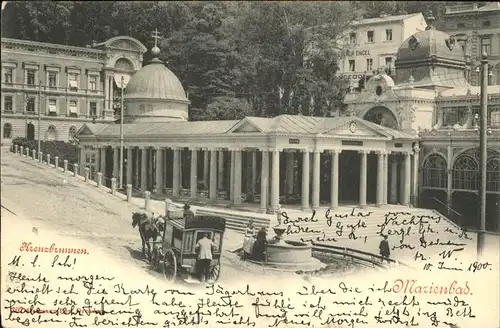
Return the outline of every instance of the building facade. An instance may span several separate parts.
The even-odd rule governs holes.
[[[377,18],[364,19],[353,23],[343,39],[342,52],[342,60],[339,69],[338,74],[349,80],[351,86],[357,88],[359,80],[367,76],[374,76],[374,72],[382,68],[386,68],[394,70],[394,65],[398,48],[403,41],[416,32],[425,30],[426,24],[425,20],[422,14],[418,14],[391,16],[384,16]]]
[[[279,204],[299,204],[305,209],[327,206],[334,209],[342,203],[356,206],[398,204],[432,207],[443,206],[451,218],[463,225],[475,228],[479,217],[477,196],[479,179],[477,119],[479,100],[477,87],[470,86],[465,78],[466,61],[461,47],[455,47],[449,35],[435,29],[430,18],[429,27],[406,38],[398,49],[395,62],[396,74],[394,79],[383,73],[373,76],[362,91],[352,91],[345,99],[348,109],[343,117],[317,117],[282,115],[272,118],[247,117],[238,121],[212,121],[190,122],[179,117],[177,97],[162,98],[161,94],[176,94],[184,99],[168,69],[159,69],[160,62],[154,59],[131,79],[130,85],[143,86],[133,92],[142,98],[162,105],[159,113],[140,112],[132,115],[124,126],[124,150],[125,164],[123,184],[180,199],[193,199],[229,200],[234,207],[245,203],[259,203],[262,211],[275,210]],[[85,167],[90,167],[91,178],[98,179],[100,171],[109,186],[111,177],[119,180],[120,126],[116,124],[85,124],[77,135],[80,142],[80,174],[85,174]],[[491,85],[488,90],[488,179],[487,230],[498,230],[500,215],[500,86]],[[146,75],[141,73],[152,68],[163,75],[165,92],[159,93],[149,88]],[[93,155],[97,159],[94,163],[86,160]]]
[[[120,92],[115,77],[129,76],[142,67],[143,55],[147,49],[139,41],[127,36],[120,36],[85,48],[3,38],[1,40],[2,71],[1,80],[1,93],[2,143],[8,143],[12,138],[24,137],[35,139],[69,141],[85,122],[110,122],[114,121],[115,100]],[[40,131],[38,131],[38,120],[40,112]]]
[[[471,68],[469,82],[473,85],[479,85],[479,75],[476,69],[480,64],[482,53],[486,53],[488,57],[491,74],[488,82],[492,85],[496,85],[500,84],[500,2],[490,2],[483,6],[478,6],[477,2],[461,2],[451,3],[451,1],[445,10],[443,30],[456,38],[460,42],[471,62]]]

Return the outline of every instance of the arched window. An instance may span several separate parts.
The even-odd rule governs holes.
[[[134,66],[133,65],[129,60],[124,58],[119,58],[115,63],[115,68],[122,69],[120,70],[132,71],[134,70]]]
[[[32,123],[28,123],[27,126],[27,135],[26,135],[28,140],[34,140],[35,138],[35,128],[33,124]]]
[[[69,134],[68,136],[70,141],[73,140],[76,134],[77,130],[75,126],[71,126],[69,129]]]
[[[396,118],[388,108],[382,106],[378,106],[371,109],[365,114],[364,119],[371,122],[393,129],[398,130],[398,122]]]
[[[55,126],[52,125],[48,127],[47,134],[47,140],[49,141],[53,141],[57,140],[57,131],[55,127]]]
[[[473,157],[468,154],[462,154],[457,158],[453,167],[453,189],[469,190],[473,191],[477,191],[479,187],[479,168],[478,161]]]
[[[447,165],[446,161],[444,157],[438,154],[432,154],[428,156],[423,165],[422,171],[423,175],[423,187],[434,188],[447,188],[448,179],[447,172]]]
[[[487,181],[486,183],[487,187],[487,191],[498,192],[500,192],[500,155],[498,154],[490,154],[492,155],[488,157],[487,164]]]
[[[12,125],[9,123],[5,123],[3,129],[3,138],[7,139],[11,139],[12,137]]]

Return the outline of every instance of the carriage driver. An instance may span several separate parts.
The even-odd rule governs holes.
[[[205,282],[209,275],[210,269],[210,265],[212,258],[212,249],[216,248],[216,244],[211,240],[209,238],[209,233],[204,233],[202,238],[201,238],[196,245],[196,248],[198,252],[198,264],[197,266],[200,270],[199,274],[201,282]]]

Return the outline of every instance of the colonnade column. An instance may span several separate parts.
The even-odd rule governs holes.
[[[280,193],[279,195],[280,185],[280,163],[279,159],[280,151],[276,149],[272,151],[272,173],[271,177],[272,181],[271,186],[271,209],[276,210],[279,203],[279,199]]]
[[[141,147],[141,189],[142,191],[146,191],[147,189],[147,173],[148,169],[147,168],[147,150],[145,147]]]
[[[261,158],[262,163],[261,168],[261,188],[260,197],[261,195],[260,203],[260,207],[261,211],[266,211],[267,209],[268,197],[268,192],[269,170],[269,153],[267,150],[263,150],[261,154],[262,154],[262,160]]]
[[[156,190],[157,194],[162,194],[163,190],[163,156],[163,149],[161,148],[156,148],[156,167],[155,172],[156,178],[155,176],[156,184]]]
[[[384,159],[385,153],[382,151],[378,151],[380,152],[377,152],[377,179],[376,200],[376,206],[381,206],[383,203],[384,181],[385,181],[384,172]]]
[[[367,156],[369,152],[370,151],[363,150],[361,152],[360,150],[361,158],[360,180],[360,186],[359,199],[360,197],[359,204],[361,208],[366,207],[367,203],[366,204],[367,184]]]
[[[230,195],[230,200],[232,204],[234,201],[234,193],[235,187],[234,189],[235,165],[235,152],[234,150],[230,150],[230,179],[229,183]]]
[[[388,176],[389,164],[388,159],[389,153],[387,152],[385,152],[383,156],[384,158],[384,170],[383,197],[383,205],[387,205],[388,201],[387,202],[388,192]]]
[[[331,153],[331,204],[330,208],[333,209],[337,208],[338,206],[339,190],[338,192],[339,180],[339,155],[341,151],[342,150],[332,150]]]
[[[208,188],[208,184],[209,160],[209,151],[208,149],[204,149],[203,152],[203,161],[204,159],[203,166],[203,182],[205,187]]]
[[[413,188],[412,192],[413,196],[413,204],[414,206],[418,206],[418,201],[419,191],[418,193],[419,187],[419,155],[420,149],[417,144],[414,149],[413,158],[413,179],[412,177],[413,183]]]
[[[410,152],[405,152],[407,153],[404,153],[404,178],[403,199],[403,205],[407,206],[410,204],[411,186],[411,165]]]
[[[101,172],[105,178],[106,172],[106,153],[107,147],[101,147],[100,150],[100,165],[99,172]]]
[[[217,150],[211,150],[210,153],[210,172],[209,193],[209,198],[212,199],[216,199],[217,191]]]
[[[218,190],[223,190],[224,188],[223,184],[224,176],[224,150],[220,150],[219,152],[218,150],[218,176],[217,180],[218,184]]]
[[[251,190],[254,194],[256,191],[257,173],[257,153],[255,150],[251,152],[252,166],[251,185],[250,191]]]
[[[117,147],[113,147],[113,177],[118,179],[119,171],[119,148]]]
[[[198,193],[197,186],[197,170],[198,172],[197,159],[198,149],[196,148],[192,148],[190,149],[191,153],[190,174],[190,197],[193,199],[197,198],[197,191]]]
[[[85,166],[86,162],[84,158],[84,155],[83,148],[81,145],[78,149],[78,154],[79,168],[80,172],[78,174],[82,176],[85,176]],[[42,161],[43,163],[43,158]]]
[[[235,151],[234,152],[234,181],[233,185],[234,189],[234,197],[233,202],[236,206],[237,205],[241,204],[241,198],[242,176],[242,155],[241,150],[237,150]]]
[[[302,151],[302,183],[301,181],[302,187],[301,185],[302,192],[301,199],[302,207],[301,205],[302,210],[308,210],[309,208],[309,185],[310,171],[309,167],[310,165],[310,161],[309,150],[305,149],[303,150]]]
[[[399,160],[399,170],[400,168],[399,182],[400,186],[399,187],[399,203],[402,204],[404,203],[404,199],[405,195],[404,196],[405,188],[405,166],[404,159],[403,157],[404,153],[400,153]]]
[[[293,194],[294,184],[293,186],[294,180],[294,153],[292,152],[287,152],[286,155],[286,194]]]
[[[313,174],[312,195],[312,209],[318,209],[319,207],[320,193],[320,156],[321,154],[319,150],[314,150],[313,155]]]
[[[134,175],[135,173],[135,179],[136,183],[134,187],[139,189],[140,187],[139,180],[140,182],[140,171],[140,157],[139,155],[140,149],[141,148],[137,147],[135,149],[135,159],[136,169]]]
[[[453,169],[452,165],[453,161],[453,150],[450,142],[447,148],[447,193],[448,217],[451,217],[452,214],[450,210],[451,210],[453,197],[453,193],[452,189],[453,185],[453,173],[452,175]],[[449,134],[451,133],[450,131]]]
[[[180,188],[180,149],[178,148],[173,148],[174,155],[173,158],[173,177],[172,194],[175,198],[179,196]]]
[[[126,160],[127,158],[126,169],[126,180],[127,184],[132,184],[132,169],[133,165],[132,156],[132,149],[133,148],[129,147],[127,149],[127,155]]]
[[[398,161],[396,157],[392,155],[391,160],[391,176],[390,197],[390,203],[395,204],[397,203],[397,179],[398,173],[397,175],[398,169]]]

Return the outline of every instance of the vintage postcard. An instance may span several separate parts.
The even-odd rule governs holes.
[[[1,327],[282,327],[377,328],[395,327],[500,328],[500,4],[496,2],[244,2],[2,1],[1,81]]]

